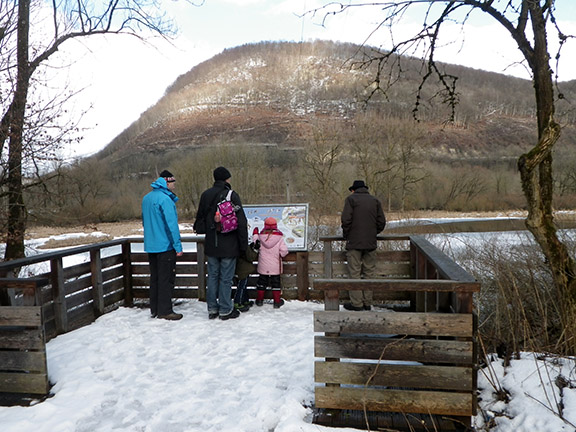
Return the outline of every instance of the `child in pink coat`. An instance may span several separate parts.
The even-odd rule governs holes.
[[[256,227],[253,234],[253,240],[256,244],[260,244],[257,270],[259,274],[257,285],[257,289],[256,306],[262,306],[265,295],[265,291],[267,287],[271,287],[274,301],[274,308],[279,308],[285,303],[281,296],[282,258],[288,254],[288,249],[283,237],[283,233],[278,230],[276,219],[272,217],[267,217],[264,222],[265,224],[263,230],[259,233]]]

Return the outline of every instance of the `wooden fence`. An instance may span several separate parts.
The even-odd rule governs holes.
[[[45,336],[42,315],[42,308],[38,306],[0,306],[0,392],[28,393],[33,394],[47,394],[49,389],[46,355]],[[38,285],[43,282],[39,279],[18,280],[6,279],[0,280],[0,291],[11,289],[17,291],[17,295],[24,295],[34,298]]]
[[[387,279],[355,280],[342,278],[318,279],[314,282],[314,288],[323,291],[325,310],[314,313],[314,331],[321,334],[315,335],[315,389],[316,423],[334,426],[349,426],[362,427],[371,422],[373,429],[385,427],[403,430],[433,430],[441,424],[440,430],[458,430],[459,426],[470,427],[472,416],[476,414],[477,366],[477,350],[476,343],[477,321],[473,312],[472,295],[480,289],[480,284],[422,237],[411,236],[409,251],[391,253],[391,262],[380,261],[380,276]],[[376,299],[407,299],[408,304],[401,313],[383,310],[358,312],[340,311],[342,292],[352,290],[373,290]],[[333,250],[331,242],[341,240],[337,238],[325,238],[324,253],[337,263],[346,252]],[[375,416],[373,412],[399,413],[399,416]],[[449,422],[433,415],[449,416],[453,421]],[[407,267],[403,265],[407,256],[411,258]],[[406,416],[413,413],[422,414],[417,417]]]
[[[452,413],[468,416],[475,410],[475,326],[472,313],[472,294],[480,288],[464,271],[420,236],[383,236],[378,238],[384,246],[379,253],[378,274],[386,280],[346,280],[346,262],[342,239],[335,237],[322,238],[321,251],[291,252],[285,260],[283,279],[283,296],[288,299],[323,299],[327,309],[315,317],[315,331],[325,333],[317,337],[316,356],[331,359],[357,359],[358,353],[348,345],[351,335],[372,333],[372,341],[364,340],[361,352],[363,356],[370,352],[367,364],[379,360],[385,345],[389,358],[422,363],[426,366],[418,369],[414,365],[384,369],[372,379],[376,387],[387,386],[394,387],[397,380],[416,371],[423,377],[430,377],[444,369],[439,377],[466,378],[462,388],[438,388],[433,391],[458,392],[466,398],[454,405]],[[128,306],[148,297],[149,269],[141,238],[128,238],[42,254],[0,264],[0,304],[9,305],[0,309],[0,321],[11,327],[37,325],[37,321],[19,321],[6,316],[40,316],[42,335],[36,334],[35,339],[47,340],[90,323],[103,314],[122,305]],[[198,298],[204,301],[206,294],[206,268],[202,236],[183,236],[185,254],[178,259],[174,298]],[[337,399],[339,409],[347,404],[335,389],[338,384],[341,390],[363,384],[362,376],[365,366],[354,367],[355,372],[343,372],[342,368],[350,368],[349,362],[326,361],[324,365],[317,365],[316,380],[323,385],[317,389],[317,406],[327,406]],[[376,301],[392,303],[412,312],[400,321],[389,314],[370,314],[352,315],[337,311],[336,305],[346,297],[351,282],[360,289],[374,289]],[[21,373],[36,372],[47,377],[45,368],[34,369],[44,354],[25,356],[37,348],[21,346],[9,346],[6,338],[0,338],[0,350],[19,350],[11,362],[20,364]],[[46,379],[42,385],[33,389],[0,380],[0,392],[46,393],[48,384]],[[406,410],[431,408],[398,402],[395,406],[385,405],[387,398],[369,407]],[[418,337],[418,342],[409,342],[408,337],[396,337],[396,344],[381,334],[400,334],[401,328],[410,339]],[[440,356],[448,346],[461,355],[444,359]],[[338,381],[341,375],[357,374],[351,383]],[[448,325],[444,313],[461,320]],[[349,321],[360,317],[367,322],[351,325]],[[417,397],[424,390],[415,390],[406,397]],[[343,345],[340,349],[334,346],[336,334]],[[348,409],[358,409],[358,402],[350,402]],[[437,316],[419,316],[417,312],[433,313]],[[396,371],[394,380],[389,381],[390,371]]]

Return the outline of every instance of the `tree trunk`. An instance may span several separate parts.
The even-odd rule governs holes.
[[[561,129],[554,119],[554,97],[552,73],[550,69],[545,22],[538,5],[530,10],[534,34],[534,50],[529,60],[534,76],[534,86],[537,106],[538,124],[538,143],[531,151],[521,156],[518,163],[523,190],[528,204],[527,228],[534,236],[545,256],[551,270],[561,309],[561,328],[557,329],[559,340],[559,348],[570,354],[576,354],[576,325],[575,321],[576,303],[576,269],[575,262],[571,257],[567,248],[558,237],[553,215],[553,192],[552,149],[560,137]]]
[[[29,32],[30,0],[20,0],[18,6],[17,51],[17,79],[13,102],[10,107],[8,171],[8,210],[7,233],[5,256],[5,261],[25,256],[24,243],[24,238],[26,223],[26,211],[23,198],[22,165],[23,131],[30,76],[30,66],[28,60]]]

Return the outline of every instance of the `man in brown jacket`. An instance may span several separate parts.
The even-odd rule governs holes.
[[[368,187],[363,180],[355,180],[349,190],[353,193],[346,198],[341,218],[341,224],[346,245],[349,276],[352,279],[372,279],[377,277],[376,268],[377,235],[385,228],[386,220],[380,201],[368,192]],[[346,310],[358,311],[371,309],[373,295],[372,291],[349,290],[350,302],[343,305]]]

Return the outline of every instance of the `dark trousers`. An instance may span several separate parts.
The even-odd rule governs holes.
[[[150,268],[150,304],[151,314],[162,316],[167,315],[173,312],[172,305],[172,295],[175,283],[176,259],[176,254],[175,249],[160,253],[148,253]]]
[[[264,275],[260,274],[257,281],[257,290],[265,290],[268,286],[274,290],[281,290],[281,275]]]

